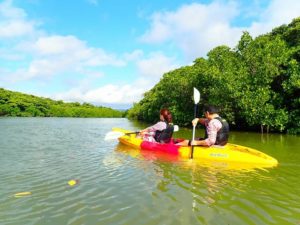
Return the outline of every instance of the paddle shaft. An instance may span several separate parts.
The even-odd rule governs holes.
[[[136,132],[132,132],[124,133],[124,135],[135,134],[139,133],[139,131],[134,131]]]
[[[115,131],[123,134],[121,135],[125,135],[136,134],[140,133],[140,131],[136,131],[128,132],[124,133],[126,132],[123,132],[119,131],[121,132],[117,131]]]
[[[195,139],[195,131],[196,125],[193,125],[193,130],[192,141],[196,140]],[[195,104],[194,109],[194,118],[196,118],[197,110],[197,104]],[[190,158],[193,159],[194,147],[192,144],[191,154]]]

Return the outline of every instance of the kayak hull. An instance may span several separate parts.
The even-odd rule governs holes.
[[[131,147],[141,149],[152,151],[162,152],[178,156],[178,158],[183,158],[188,159],[192,158],[196,160],[198,159],[203,160],[210,160],[224,162],[249,163],[248,164],[264,165],[269,167],[278,166],[278,161],[274,158],[266,154],[255,149],[235,144],[229,143],[224,146],[218,146],[216,145],[208,147],[200,146],[181,146],[177,145],[173,142],[166,144],[156,143],[145,141],[135,136],[137,134],[130,134],[119,137],[119,142]],[[130,133],[131,131],[126,130],[118,128],[114,128],[113,131],[120,131],[126,133]]]

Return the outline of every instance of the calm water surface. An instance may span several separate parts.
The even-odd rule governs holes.
[[[114,127],[120,127],[135,130],[141,129],[145,125],[122,119],[86,119],[64,118],[0,118],[0,225],[49,224],[61,225],[98,224],[145,224],[149,225],[164,224],[214,224],[219,225],[238,224],[287,224],[300,225],[300,137],[274,134],[270,135],[262,135],[255,133],[231,133],[230,142],[256,148],[278,159],[280,164],[277,168],[253,169],[238,169],[227,163],[213,164],[209,166],[191,160],[179,161],[167,155],[156,155],[150,152],[135,150],[120,144],[116,141],[104,141],[104,135]],[[175,135],[188,138],[191,134],[191,130],[182,130]],[[27,191],[32,193],[28,196],[17,198],[13,194]],[[67,184],[70,179],[78,179],[79,183],[72,187]]]

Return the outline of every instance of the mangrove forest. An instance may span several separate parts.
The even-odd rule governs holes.
[[[81,104],[77,102],[71,103],[66,103],[62,101],[58,101],[52,100],[48,98],[44,98],[12,91],[6,90],[0,87],[0,116],[30,117],[110,117],[123,117],[123,112],[109,108],[100,106],[95,106],[86,102]]]
[[[221,116],[227,119],[232,129],[283,132],[294,134],[300,134],[300,17],[295,19],[289,24],[275,28],[269,33],[253,38],[248,32],[244,32],[236,46],[232,48],[225,46],[219,46],[213,49],[208,53],[206,58],[197,58],[192,66],[185,66],[164,74],[161,80],[150,90],[144,94],[144,98],[133,106],[128,112],[128,117],[145,121],[152,122],[157,120],[159,111],[162,107],[167,107],[171,110],[175,123],[184,126],[191,126],[191,121],[194,116],[193,87],[197,88],[201,94],[198,116],[202,116],[201,110],[205,104],[212,104],[218,106],[221,110]]]

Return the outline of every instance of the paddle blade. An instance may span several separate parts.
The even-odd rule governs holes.
[[[115,140],[119,138],[120,137],[125,135],[125,133],[117,131],[110,131],[112,132],[108,132],[105,136],[104,140]]]
[[[193,94],[194,99],[194,103],[197,104],[199,103],[200,99],[200,93],[194,86],[193,90],[194,88],[194,96]]]

